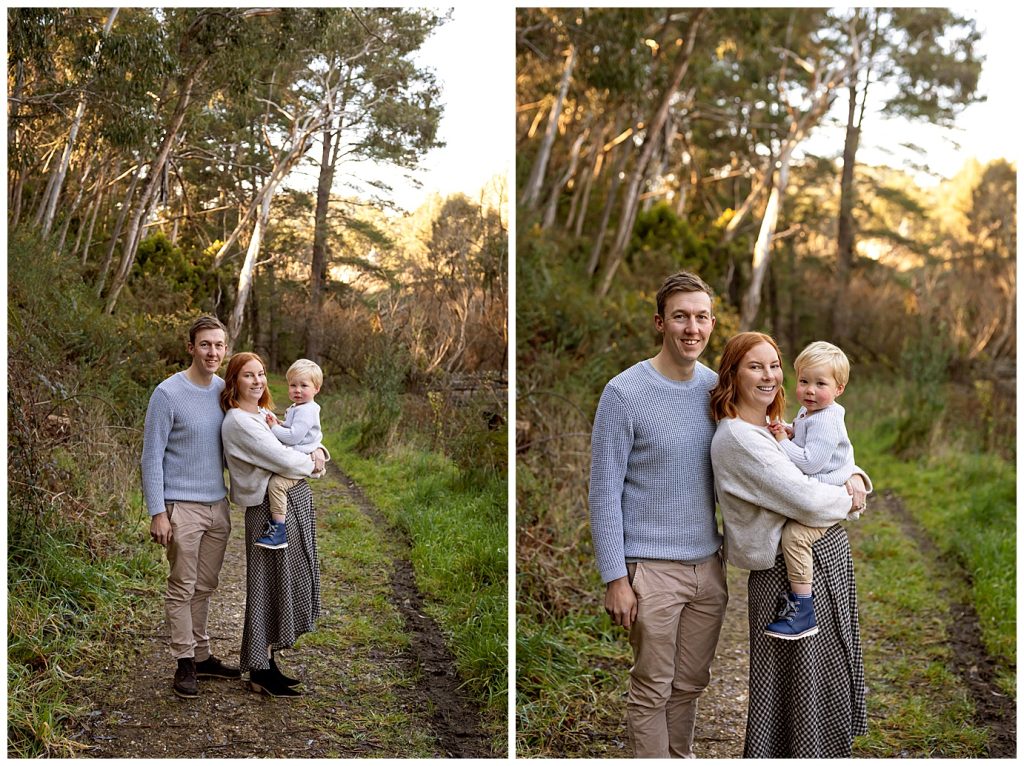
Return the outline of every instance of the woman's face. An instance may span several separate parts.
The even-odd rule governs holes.
[[[751,348],[743,358],[737,371],[737,386],[738,404],[743,408],[766,412],[778,393],[783,381],[783,373],[779,357],[772,345],[766,342],[762,342]]]
[[[258,360],[253,359],[246,363],[239,372],[237,380],[238,394],[239,401],[251,405],[257,405],[266,388],[266,378],[264,368]]]

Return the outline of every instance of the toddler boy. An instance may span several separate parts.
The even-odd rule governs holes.
[[[849,379],[849,362],[842,350],[830,343],[819,341],[811,344],[798,355],[794,363],[797,379],[796,396],[802,405],[791,427],[777,422],[770,428],[786,454],[803,473],[825,483],[840,486],[850,479],[855,467],[853,449],[844,424],[845,409],[834,400],[844,392]],[[766,627],[764,634],[783,639],[800,639],[818,633],[813,600],[813,560],[812,545],[826,533],[827,528],[808,527],[790,519],[783,528],[781,544],[790,583],[791,596],[782,607],[777,620]],[[859,511],[850,514],[850,518],[859,518]]]
[[[273,413],[267,413],[266,420],[272,431],[281,443],[308,454],[321,447],[322,435],[319,416],[320,406],[313,400],[322,387],[323,375],[321,368],[315,363],[306,359],[300,359],[291,365],[286,374],[291,404],[286,411],[284,423],[280,422]],[[286,519],[287,503],[287,491],[302,479],[292,479],[276,474],[270,478],[268,489],[271,517],[265,532],[254,544],[267,549],[282,549],[287,547]]]

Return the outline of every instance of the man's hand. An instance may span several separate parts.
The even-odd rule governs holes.
[[[846,489],[852,497],[852,503],[851,510],[855,512],[861,512],[865,510],[866,506],[866,485],[862,476],[858,474],[854,474],[845,484]]]
[[[167,512],[162,512],[151,517],[151,528],[150,532],[152,540],[160,545],[165,546],[170,543],[172,536],[172,531]]]
[[[637,613],[637,599],[627,576],[607,583],[605,602],[605,609],[612,619],[614,623],[628,629],[635,621]]]

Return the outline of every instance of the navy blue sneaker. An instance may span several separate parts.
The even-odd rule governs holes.
[[[286,548],[288,545],[286,533],[286,526],[285,522],[276,523],[272,520],[267,523],[267,526],[263,534],[254,544],[256,546],[273,550]]]
[[[806,598],[798,598],[792,594],[780,594],[779,601],[779,610],[776,621],[767,626],[764,631],[765,635],[788,640],[793,640],[812,636],[818,633],[813,601],[813,596]]]

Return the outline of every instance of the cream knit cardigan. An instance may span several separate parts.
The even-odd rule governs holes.
[[[804,475],[785,454],[783,449],[767,429],[750,424],[738,418],[720,420],[712,442],[711,453],[717,499],[724,522],[724,549],[728,563],[749,570],[770,569],[774,564],[784,524],[789,517],[809,527],[828,527],[847,518],[853,500],[844,487],[825,484]],[[863,476],[870,493],[871,481],[859,468],[853,471]]]
[[[266,411],[262,410],[257,414],[247,412],[239,408],[232,408],[226,413],[221,428],[221,433],[224,455],[230,478],[230,499],[234,504],[245,507],[259,505],[265,497],[269,480],[273,473],[296,479],[312,476],[315,466],[310,456],[284,445],[274,436],[265,420]]]

